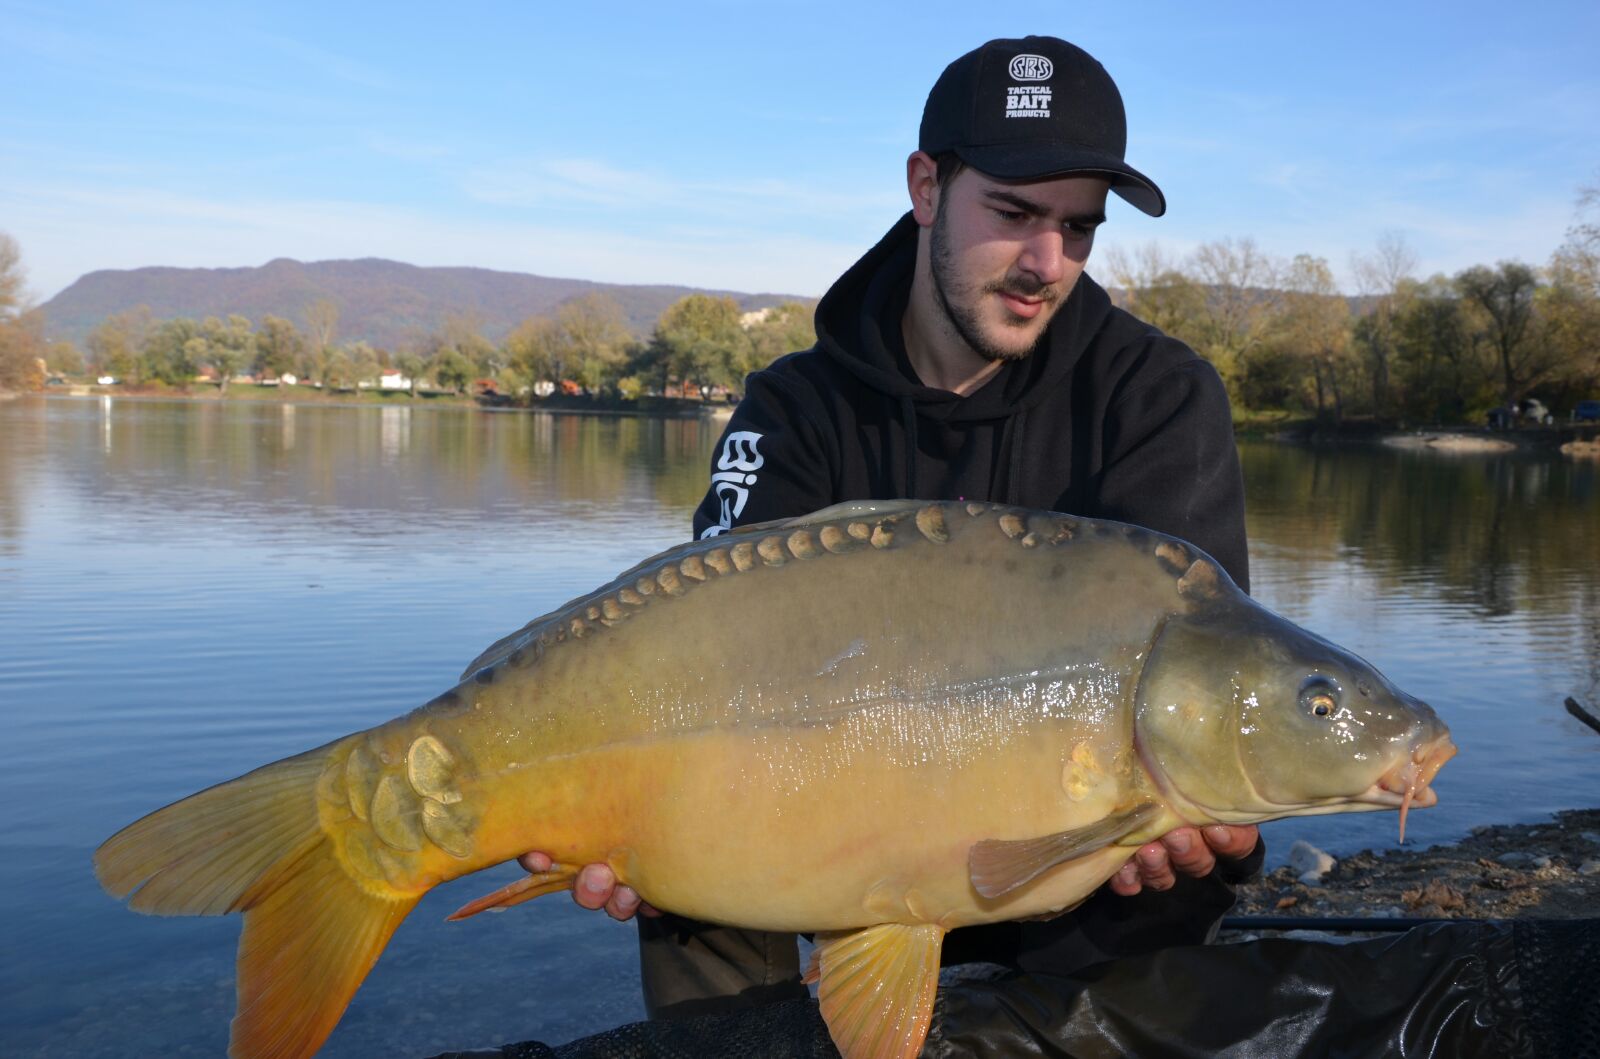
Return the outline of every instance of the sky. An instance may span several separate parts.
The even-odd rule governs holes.
[[[1129,116],[1128,161],[1163,187],[1170,210],[1155,220],[1114,199],[1094,253],[1155,245],[1176,260],[1208,240],[1252,238],[1269,255],[1320,255],[1352,293],[1351,257],[1398,233],[1415,252],[1422,276],[1511,258],[1540,265],[1563,240],[1580,186],[1600,184],[1600,5],[1590,0],[1512,8],[1502,3],[1191,4],[801,3],[308,3],[0,3],[0,228],[19,241],[32,293],[42,301],[97,268],[255,266],[272,259],[387,258],[423,265],[466,265],[594,280],[819,295],[907,208],[904,173],[928,90],[946,63],[988,39],[1044,32],[1071,40],[1098,58],[1118,82]]]

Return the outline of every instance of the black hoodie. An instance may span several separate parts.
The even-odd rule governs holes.
[[[1217,559],[1241,587],[1248,590],[1241,478],[1226,393],[1215,370],[1183,344],[1115,307],[1099,284],[1082,275],[1031,356],[1008,363],[975,393],[964,396],[920,384],[906,355],[901,330],[916,255],[917,225],[908,213],[827,292],[816,310],[817,345],[753,374],[712,460],[712,488],[694,516],[697,537],[740,525],[802,514],[847,500],[909,498],[993,501],[1138,524],[1191,541]]]
[[[905,498],[992,501],[1138,524],[1191,541],[1213,556],[1248,591],[1242,480],[1226,393],[1215,370],[1183,344],[1112,305],[1105,290],[1082,275],[1033,354],[1008,364],[967,397],[921,385],[906,355],[901,330],[915,260],[917,227],[909,213],[829,290],[816,310],[817,345],[753,374],[712,458],[712,487],[694,516],[696,536],[711,536],[734,526],[796,515],[848,500]],[[1060,974],[1109,958],[1209,940],[1218,919],[1234,903],[1231,885],[1258,870],[1265,852],[1259,843],[1252,855],[1201,880],[1179,875],[1175,888],[1124,898],[1103,889],[1071,913],[1046,923],[1005,923],[956,931],[946,940],[945,963],[983,960]]]

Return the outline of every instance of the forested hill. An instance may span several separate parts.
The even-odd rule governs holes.
[[[109,315],[146,304],[156,319],[241,314],[258,323],[267,314],[288,318],[304,329],[308,308],[323,298],[337,305],[339,341],[365,340],[382,349],[412,345],[441,326],[448,315],[471,314],[478,332],[495,342],[528,316],[550,313],[560,303],[585,293],[604,292],[620,303],[631,330],[644,336],[667,307],[696,289],[682,286],[610,284],[467,267],[420,267],[379,258],[303,262],[279,258],[259,267],[215,269],[157,267],[89,272],[43,305],[49,337],[82,344],[92,329]],[[797,299],[793,296],[714,291],[704,293],[732,296],[747,311]]]

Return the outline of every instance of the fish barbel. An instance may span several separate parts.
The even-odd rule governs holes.
[[[816,932],[820,1008],[846,1059],[908,1059],[920,1050],[932,1011],[942,937],[954,927],[1061,912],[1084,900],[1142,844],[1178,826],[1261,821],[1283,816],[1433,805],[1432,777],[1456,750],[1431,708],[1394,688],[1366,662],[1261,608],[1193,545],[1133,526],[987,504],[898,501],[849,504],[672,548],[497,643],[472,664],[460,684],[406,715],[208,789],[138,820],[101,845],[94,862],[102,886],[143,913],[244,915],[230,1055],[255,1059],[309,1056],[321,1046],[400,922],[431,887],[538,848],[558,864],[468,906],[469,913],[572,887],[578,865],[603,861],[653,905],[698,919],[769,930]]]

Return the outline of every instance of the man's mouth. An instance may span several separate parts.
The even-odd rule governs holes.
[[[1032,319],[1042,311],[1048,302],[1048,298],[1037,296],[1027,296],[1004,290],[997,292],[1002,302],[1011,313],[1025,319]]]

